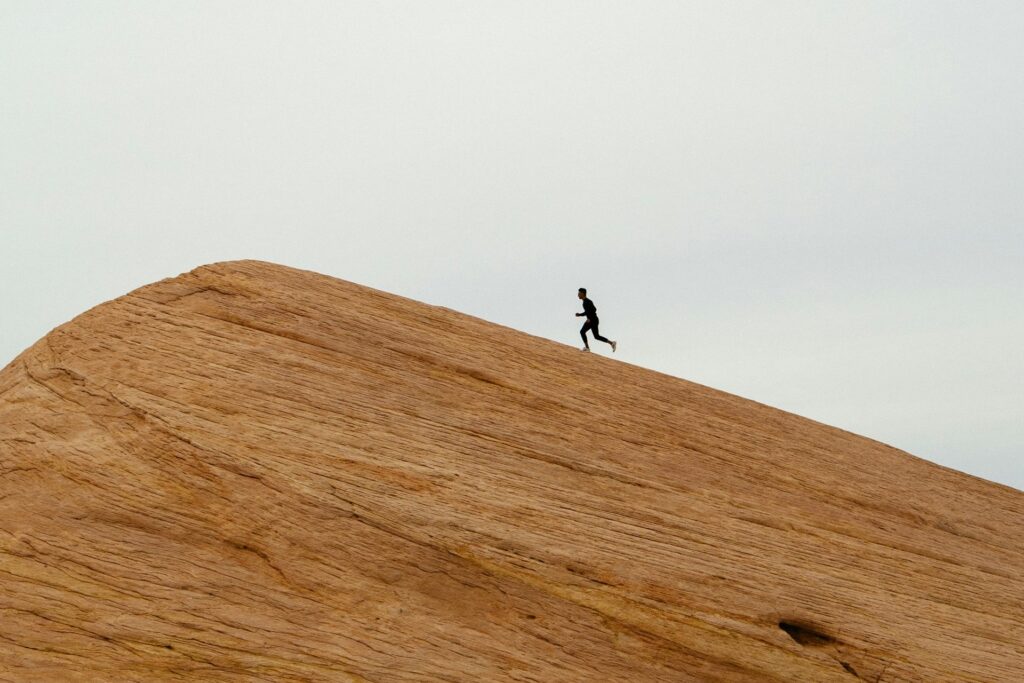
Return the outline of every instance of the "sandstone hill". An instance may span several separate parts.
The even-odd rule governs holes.
[[[1024,493],[927,463],[880,443],[721,392],[458,314],[313,273],[248,261],[216,264],[151,285],[89,311],[46,336],[0,372],[0,681],[452,681],[481,682],[738,681],[835,682],[1024,681]]]

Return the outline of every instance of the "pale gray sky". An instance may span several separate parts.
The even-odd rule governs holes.
[[[587,286],[600,309],[603,333],[621,341],[620,359],[710,385],[875,438],[942,464],[1024,490],[1024,3],[984,1],[623,2],[430,2],[143,2],[0,2],[0,365],[72,316],[143,284],[217,260],[257,258],[313,270],[455,309],[576,346],[576,287]]]

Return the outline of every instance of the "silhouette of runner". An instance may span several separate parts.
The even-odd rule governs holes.
[[[584,344],[583,351],[590,351],[588,340],[586,334],[588,330],[592,331],[595,340],[601,341],[610,344],[614,353],[616,350],[617,342],[609,340],[599,334],[599,321],[596,307],[592,301],[586,296],[587,292],[586,288],[579,288],[578,293],[578,298],[582,300],[584,311],[581,313],[575,313],[576,317],[585,316],[587,320],[581,329],[580,332]]]

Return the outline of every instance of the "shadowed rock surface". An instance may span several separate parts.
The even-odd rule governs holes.
[[[782,681],[1024,681],[1024,493],[931,464],[877,442],[727,394],[465,316],[313,273],[248,261],[217,264],[151,285],[91,310],[51,333],[0,372],[0,680],[5,681]]]

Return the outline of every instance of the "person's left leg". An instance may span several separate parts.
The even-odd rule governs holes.
[[[595,340],[601,341],[612,345],[612,342],[599,334],[598,323],[594,322],[592,326],[592,332]]]
[[[600,335],[598,329],[598,323],[594,322],[592,328],[593,335],[595,340],[599,340],[608,344],[612,346],[612,351],[615,352],[617,346],[616,342],[608,339]]]
[[[591,324],[589,320],[582,326],[580,330],[580,334],[582,338],[584,346],[584,350],[589,350],[589,344],[586,336],[586,332],[591,329]]]

